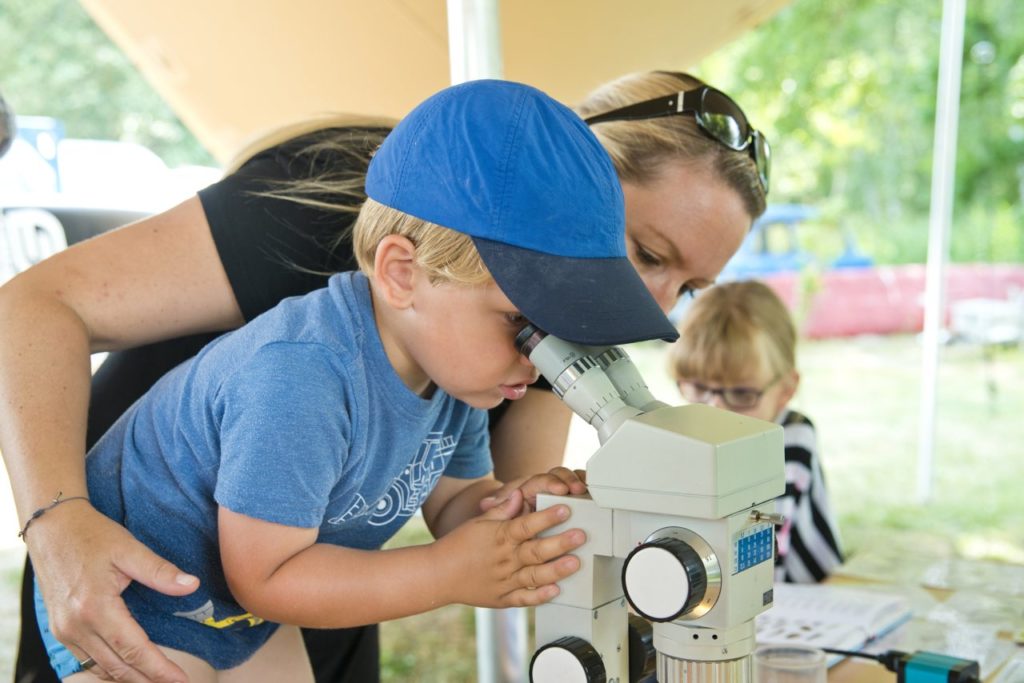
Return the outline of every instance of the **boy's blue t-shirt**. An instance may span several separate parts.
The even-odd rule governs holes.
[[[326,288],[285,301],[240,329],[216,339],[197,356],[169,373],[129,410],[94,447],[87,460],[89,492],[96,507],[125,526],[157,553],[201,579],[201,588],[191,596],[168,597],[134,583],[123,593],[129,608],[154,642],[195,654],[220,669],[237,666],[269,638],[276,626],[247,614],[231,597],[219,562],[217,505],[245,515],[284,525],[319,529],[318,542],[375,550],[391,537],[427,498],[441,476],[473,479],[491,472],[486,415],[437,389],[428,401],[408,390],[387,359],[375,323],[367,278],[358,272],[333,275]]]

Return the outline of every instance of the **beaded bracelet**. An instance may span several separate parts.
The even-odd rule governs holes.
[[[49,505],[40,508],[31,514],[23,528],[17,534],[18,537],[24,539],[25,534],[32,522],[50,510],[63,503],[75,500],[88,500],[87,496],[74,496],[66,498],[62,498],[62,492],[59,491]]]

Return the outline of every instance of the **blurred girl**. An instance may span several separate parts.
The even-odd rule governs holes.
[[[787,518],[777,535],[776,580],[811,584],[825,579],[842,560],[841,545],[817,451],[815,427],[807,417],[787,407],[798,387],[800,377],[795,365],[796,332],[788,309],[769,287],[757,280],[719,284],[701,293],[689,308],[679,328],[681,337],[670,351],[670,371],[684,398],[690,402],[700,402],[782,425],[785,439],[786,492],[777,502],[777,510]]]

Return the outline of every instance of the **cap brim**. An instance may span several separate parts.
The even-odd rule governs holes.
[[[630,343],[654,339],[673,341],[679,337],[677,331],[659,307],[627,258],[576,258],[553,255],[474,237],[474,242],[484,262],[502,291],[531,323],[548,333],[573,343],[602,346]]]

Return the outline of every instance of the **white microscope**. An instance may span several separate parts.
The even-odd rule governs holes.
[[[561,583],[558,598],[536,609],[536,650],[529,669],[532,683],[630,683],[648,680],[654,668],[660,683],[751,683],[756,616],[770,607],[773,601],[775,498],[785,493],[783,432],[781,426],[704,405],[671,407],[654,399],[629,357],[619,347],[599,348],[571,344],[528,325],[516,339],[517,346],[547,378],[563,401],[597,430],[601,445],[587,463],[587,496],[538,496],[537,508],[566,503],[573,511],[567,523],[550,531],[582,527],[589,540],[574,553],[581,559],[581,570]]]

